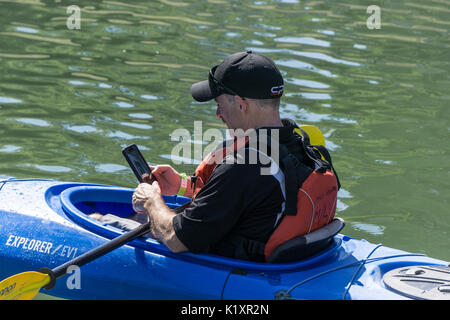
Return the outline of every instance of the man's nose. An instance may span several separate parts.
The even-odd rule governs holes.
[[[216,116],[219,118],[221,118],[221,115],[219,106],[217,106],[216,112]]]

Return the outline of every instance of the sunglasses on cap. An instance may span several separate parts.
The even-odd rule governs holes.
[[[241,96],[231,89],[227,87],[220,81],[214,77],[214,74],[216,70],[219,65],[217,65],[210,69],[208,78],[210,86],[216,90],[217,92],[229,94],[239,96]],[[244,99],[243,97],[240,98]]]

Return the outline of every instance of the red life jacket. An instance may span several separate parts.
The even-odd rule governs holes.
[[[306,132],[299,128],[302,133],[300,141],[307,156],[315,165],[314,170],[302,163],[288,151],[286,146],[280,144],[280,160],[283,165],[284,183],[280,182],[286,200],[284,210],[279,216],[272,235],[264,246],[264,254],[266,261],[276,248],[287,241],[314,231],[328,224],[334,217],[336,210],[337,192],[340,187],[337,175],[332,166],[328,151],[322,146],[309,144],[309,138]],[[209,155],[202,161],[195,171],[195,189],[193,199],[210,178],[216,166],[226,157],[247,146],[249,141],[249,137],[245,139],[236,139],[231,143],[225,144]]]
[[[204,186],[211,176],[217,164],[221,163],[224,158],[234,153],[238,150],[246,146],[249,140],[249,137],[244,137],[242,138],[237,138],[232,141],[230,140],[224,142],[222,146],[217,148],[214,152],[211,153],[199,164],[194,173],[195,181],[195,188],[194,193],[192,199],[194,199],[203,186]]]

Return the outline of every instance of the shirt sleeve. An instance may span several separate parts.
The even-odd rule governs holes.
[[[218,165],[208,181],[198,194],[190,206],[183,212],[177,215],[173,219],[173,224],[176,235],[185,246],[192,252],[196,253],[203,252],[207,252],[209,248],[229,233],[241,216],[245,209],[245,201],[248,179],[244,178],[250,174],[252,170],[259,170],[257,166],[250,166],[254,168],[249,170],[249,166],[230,164],[223,163]]]

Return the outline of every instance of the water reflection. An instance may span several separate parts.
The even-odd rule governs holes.
[[[133,108],[134,106],[133,104],[123,101],[117,101],[119,102],[115,102],[112,104],[121,108]]]
[[[39,32],[38,30],[28,27],[16,27],[15,30],[21,32],[35,34]]]
[[[110,132],[106,135],[108,138],[111,138],[119,140],[142,140],[140,139],[147,140],[151,138],[148,136],[140,136],[128,133],[119,130],[115,130]]]
[[[22,101],[22,100],[14,98],[6,97],[0,97],[0,103],[21,103]]]
[[[338,77],[338,75],[331,72],[330,71],[317,68],[311,64],[301,61],[294,59],[285,59],[283,60],[277,60],[274,62],[278,65],[292,68],[299,69],[316,73],[327,77],[334,78]]]
[[[299,86],[311,88],[321,89],[325,89],[330,87],[329,85],[316,81],[299,79],[291,78],[285,78],[284,80],[285,82],[294,84]]]
[[[152,117],[151,115],[143,113],[132,113],[128,114],[130,117],[140,119],[151,119]]]
[[[316,59],[325,61],[336,64],[342,64],[350,66],[361,66],[361,64],[357,62],[350,61],[342,59],[334,58],[329,55],[323,53],[317,52],[298,51],[289,49],[277,49],[257,48],[250,48],[256,52],[265,53],[284,53],[288,55],[292,55],[299,56]]]
[[[31,166],[35,168],[44,171],[56,173],[63,173],[72,171],[70,168],[62,166],[43,165],[38,165],[36,164]]]
[[[148,130],[152,129],[152,126],[147,124],[136,123],[130,122],[120,122],[121,125],[135,128],[143,130]]]
[[[27,118],[18,118],[13,120],[20,122],[24,124],[32,125],[40,127],[49,127],[50,125],[51,124],[46,121],[41,119]]]
[[[0,148],[0,152],[6,153],[10,153],[17,152],[21,150],[21,147],[13,145],[4,145],[4,146]]]
[[[92,126],[86,125],[68,125],[70,126],[65,126],[65,129],[73,131],[79,133],[91,133],[98,132],[100,131],[96,128]]]
[[[311,37],[283,37],[274,39],[277,42],[293,43],[298,44],[303,44],[315,46],[326,47],[330,47],[330,42],[323,40],[318,39]]]
[[[112,164],[99,164],[95,166],[95,170],[98,172],[103,173],[110,173],[117,174],[121,172],[124,172],[129,170],[129,167],[123,166],[124,165]]]

